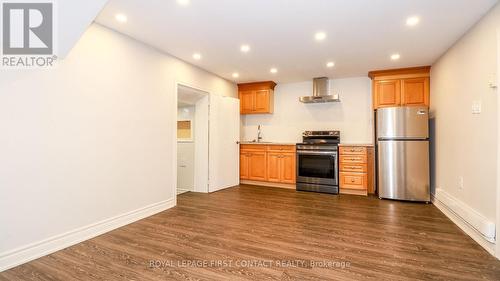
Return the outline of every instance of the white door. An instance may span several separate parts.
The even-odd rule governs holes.
[[[210,114],[209,121],[210,125],[209,140],[209,193],[237,185],[239,184],[239,146],[238,142],[240,138],[240,110],[239,99],[228,97],[224,97],[213,94],[210,97]]]

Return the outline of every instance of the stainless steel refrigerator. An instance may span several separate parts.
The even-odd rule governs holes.
[[[386,108],[378,109],[376,115],[377,156],[378,184],[378,194],[380,198],[414,201],[430,202],[429,155],[429,113],[427,108],[423,107],[392,107]]]

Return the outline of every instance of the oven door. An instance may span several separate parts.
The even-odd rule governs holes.
[[[326,185],[338,185],[338,166],[337,151],[297,151],[297,182]]]

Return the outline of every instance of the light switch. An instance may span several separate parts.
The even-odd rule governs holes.
[[[472,114],[480,114],[481,112],[481,101],[479,100],[475,100],[477,101],[473,101],[472,110]]]
[[[489,78],[489,82],[488,83],[490,88],[495,89],[497,88],[497,75],[495,74],[491,74]]]

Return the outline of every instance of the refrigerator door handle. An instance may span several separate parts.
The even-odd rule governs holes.
[[[377,141],[429,141],[429,138],[410,138],[392,137],[382,137],[377,139],[379,140]]]

